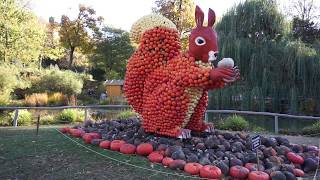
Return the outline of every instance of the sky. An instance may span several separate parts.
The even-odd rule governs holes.
[[[62,14],[64,14],[70,17],[75,17],[77,13],[79,4],[83,4],[91,7],[95,9],[98,16],[103,16],[105,20],[105,24],[108,25],[126,30],[130,30],[132,24],[141,17],[151,13],[151,8],[154,7],[154,0],[30,0],[29,3],[30,8],[35,12],[35,14],[43,19],[48,21],[50,16],[55,17],[56,22],[59,22]],[[226,11],[234,5],[245,0],[194,0],[194,3],[201,7],[206,15],[209,8],[213,9],[216,13],[217,17],[221,17]],[[283,5],[291,0],[279,0]],[[315,0],[316,2],[320,4],[320,0]]]
[[[55,20],[59,22],[61,17],[61,15],[65,14],[72,17],[75,17],[77,13],[79,4],[84,4],[92,7],[96,10],[96,14],[104,17],[105,23],[108,25],[126,30],[130,30],[132,24],[141,17],[145,15],[150,14],[153,6],[154,8],[154,0],[31,0],[29,7],[34,11],[36,15],[48,21],[49,17],[51,16],[55,17]],[[209,7],[213,9],[218,17],[222,15],[228,9],[234,5],[234,4],[244,0],[223,0],[225,1],[217,0],[194,0],[195,4],[199,5],[206,15]]]

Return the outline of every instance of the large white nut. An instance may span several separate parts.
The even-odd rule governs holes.
[[[234,62],[232,58],[223,58],[223,59],[219,61],[217,66],[219,67],[230,68],[234,67]]]

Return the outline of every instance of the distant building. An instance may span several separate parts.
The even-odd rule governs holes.
[[[123,88],[124,80],[107,80],[104,82],[106,89],[106,93],[107,97],[118,97],[123,95]]]

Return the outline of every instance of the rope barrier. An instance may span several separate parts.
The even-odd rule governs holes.
[[[112,157],[106,155],[96,151],[74,140],[57,129],[55,128],[53,128],[66,138],[68,139],[79,146],[80,146],[98,155],[102,156],[106,158],[114,161],[118,163],[127,165],[132,167],[137,168],[144,170],[151,171],[157,173],[169,175],[173,176],[177,176],[185,178],[200,179],[206,180],[208,178],[203,178],[192,176],[185,175],[181,174],[175,173],[166,172],[154,169],[147,168],[140,166],[135,165],[127,162],[121,161]],[[109,151],[108,149],[107,151]]]

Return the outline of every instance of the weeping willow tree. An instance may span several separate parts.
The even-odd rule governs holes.
[[[209,108],[216,109],[235,109],[261,111],[281,112],[292,113],[302,113],[305,105],[304,101],[313,100],[313,113],[319,113],[320,99],[320,53],[300,42],[296,41],[290,41],[290,24],[285,21],[285,17],[279,12],[277,6],[273,0],[248,0],[230,9],[222,18],[216,28],[219,35],[220,57],[232,57],[241,70],[242,79],[234,85],[221,90],[212,92],[210,96]]]

